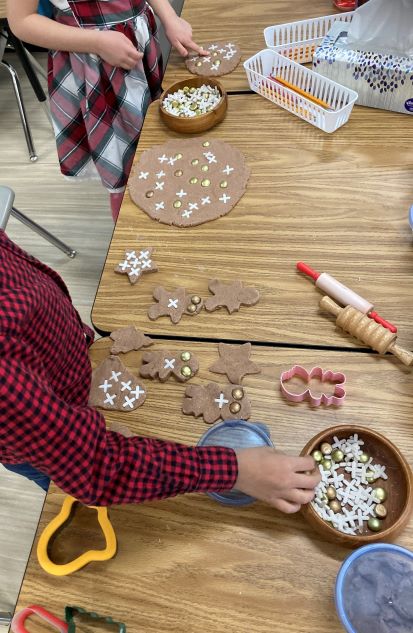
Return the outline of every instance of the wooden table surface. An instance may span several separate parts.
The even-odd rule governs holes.
[[[6,4],[6,0],[0,0],[0,19],[5,18],[7,14]]]
[[[191,228],[171,227],[154,221],[132,203],[126,194],[112,240],[92,313],[94,325],[105,332],[133,323],[148,333],[169,336],[260,341],[264,342],[352,347],[359,345],[336,329],[333,318],[320,312],[318,305],[321,295],[309,279],[296,272],[296,262],[303,260],[319,271],[326,271],[372,302],[381,315],[399,326],[399,343],[413,349],[412,287],[413,281],[413,244],[406,212],[413,201],[413,127],[408,116],[356,106],[347,125],[329,136],[256,94],[230,95],[227,117],[204,136],[225,140],[242,151],[252,172],[246,193],[234,209],[223,218]],[[208,296],[208,280],[213,278],[229,281],[239,279],[261,290],[261,300],[257,305],[228,316],[224,310],[184,318],[174,326],[166,316],[151,322],[147,316],[154,286],[161,285],[171,289],[181,286],[204,297]],[[137,243],[156,247],[154,258],[160,268],[157,273],[143,276],[133,287],[126,278],[113,272],[125,249]],[[142,151],[177,136],[160,121],[157,103],[149,108],[137,153],[137,161]]]
[[[250,91],[243,65],[244,61],[262,49],[266,48],[263,31],[267,26],[334,14],[338,12],[334,8],[331,0],[312,0],[312,2],[291,2],[291,0],[239,0],[235,3],[218,0],[185,0],[181,16],[192,25],[194,42],[201,44],[214,41],[224,41],[237,43],[241,49],[242,55],[241,62],[233,72],[218,79],[222,82],[228,92]],[[181,56],[172,50],[164,78],[164,87],[191,76]]]
[[[350,551],[323,542],[298,515],[284,515],[261,503],[239,509],[224,507],[203,495],[193,494],[136,506],[112,507],[110,516],[118,538],[118,554],[107,563],[93,563],[71,576],[59,578],[48,575],[38,565],[34,546],[16,609],[38,602],[62,617],[65,604],[74,604],[125,622],[129,633],[205,633],[209,632],[248,633],[337,633],[341,631],[333,605],[334,581],[341,563]],[[355,352],[332,352],[258,347],[253,348],[253,358],[262,368],[262,374],[245,377],[244,385],[252,403],[252,420],[266,422],[276,447],[296,455],[308,440],[320,430],[339,423],[364,425],[383,433],[399,447],[410,462],[413,458],[413,440],[411,420],[413,401],[412,377],[393,361]],[[137,433],[194,444],[208,427],[200,420],[180,413],[184,385],[172,381],[166,383],[150,382],[148,399],[141,409],[125,414],[105,413],[107,420],[119,419]],[[298,361],[308,368],[316,365],[345,372],[347,376],[347,400],[341,408],[310,408],[306,404],[288,405],[281,396],[278,385],[280,373]],[[84,510],[68,529],[66,540],[56,540],[51,553],[57,562],[67,561],[85,548],[96,547],[89,511]],[[175,341],[158,343],[151,349],[190,350],[198,355],[201,370],[192,382],[203,383],[217,378],[206,370],[217,357],[217,345],[193,343],[188,348]],[[53,486],[47,497],[38,532],[58,513],[64,495]],[[104,338],[92,347],[92,361],[95,365],[108,355],[109,343]],[[141,351],[122,355],[123,363],[136,374],[140,365]],[[396,542],[413,549],[413,526],[412,521]],[[45,630],[33,621],[32,633]]]

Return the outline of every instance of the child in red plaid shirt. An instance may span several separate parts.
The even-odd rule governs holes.
[[[100,179],[111,195],[112,216],[116,220],[125,187],[130,171],[144,117],[149,104],[161,94],[162,61],[153,9],[160,19],[171,44],[185,57],[190,49],[200,54],[207,53],[192,40],[192,29],[186,21],[177,16],[167,0],[49,0],[53,6],[53,20],[37,13],[39,0],[9,0],[8,20],[12,31],[23,40],[52,50],[49,56],[49,90],[51,111],[55,132],[61,171],[69,179]]]

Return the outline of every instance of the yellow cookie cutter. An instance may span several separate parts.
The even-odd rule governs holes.
[[[61,527],[70,520],[73,510],[74,505],[79,502],[73,497],[69,496],[64,499],[60,513],[46,526],[39,539],[37,547],[37,555],[40,566],[47,572],[53,575],[62,576],[70,574],[80,569],[89,563],[95,561],[105,561],[111,559],[116,554],[117,546],[116,536],[112,525],[109,520],[107,507],[86,506],[97,511],[99,524],[105,537],[106,545],[104,549],[100,550],[88,550],[69,563],[63,564],[57,564],[50,560],[48,550],[50,540]]]

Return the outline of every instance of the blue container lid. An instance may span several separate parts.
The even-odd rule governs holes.
[[[337,613],[347,633],[403,633],[413,630],[413,552],[402,547],[390,544],[380,543],[365,546],[352,553],[343,563],[337,577],[335,589],[335,600]]]
[[[211,427],[199,440],[198,446],[222,446],[235,449],[265,446],[274,446],[270,438],[270,432],[267,426],[261,423],[253,423],[242,420],[226,420]],[[217,493],[208,493],[209,496],[223,504],[228,505],[241,506],[253,503],[256,499],[239,491],[234,490]]]

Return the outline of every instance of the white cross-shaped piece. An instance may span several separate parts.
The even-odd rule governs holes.
[[[140,260],[144,259],[148,259],[150,255],[150,251],[148,250],[144,250],[146,251],[140,251],[139,256],[139,258]]]
[[[141,268],[142,266],[142,270],[146,269],[150,269],[152,264],[152,260],[149,259],[147,260],[142,261]]]
[[[134,401],[135,403],[136,398],[128,398],[125,394],[125,397],[124,402],[122,406],[124,407],[129,406],[132,410],[133,406]]]
[[[175,163],[177,159],[173,157],[170,157],[168,161],[169,166],[170,165],[174,165],[174,163]]]
[[[184,212],[183,210],[182,217],[185,218],[189,218],[191,216],[192,212],[191,210],[185,210]]]
[[[187,195],[187,194],[182,188],[180,191],[176,193],[176,195],[177,197],[181,198]]]
[[[140,265],[140,260],[137,258],[136,258],[132,261],[131,262],[131,266],[134,267],[139,267]]]
[[[119,263],[119,267],[120,267],[122,271],[124,271],[130,267],[130,265],[126,260],[124,261]]]
[[[165,358],[164,365],[164,369],[174,369],[175,367],[175,363],[176,359],[175,358],[169,359]]]
[[[159,160],[161,164],[162,163],[166,161],[168,161],[168,157],[164,154],[162,156],[157,159]]]
[[[217,161],[215,155],[211,152],[204,152],[203,154],[210,164],[213,163],[217,163]]]
[[[209,56],[207,57],[203,57],[202,59],[203,63],[210,62],[211,58]]]
[[[155,190],[163,190],[164,186],[164,182],[156,182],[155,185]]]
[[[140,396],[145,394],[145,392],[143,388],[142,390],[138,384],[135,389],[130,392],[130,396],[131,395],[135,396],[135,399],[139,399]]]
[[[108,404],[113,405],[114,403],[114,399],[116,398],[116,394],[110,395],[112,394],[106,393],[106,397],[104,401],[104,404]]]
[[[190,210],[198,210],[198,208],[199,208],[197,203],[188,203],[188,206]]]
[[[216,62],[214,62],[211,66],[211,70],[218,70],[218,69],[220,65],[217,60]]]
[[[209,204],[211,203],[210,198],[208,195],[207,197],[203,197],[201,203],[203,204],[201,205]]]
[[[113,381],[117,382],[119,381],[118,378],[122,373],[121,371],[118,372],[112,371],[111,375],[110,380],[115,380]]]
[[[231,51],[227,53],[223,56],[225,58],[223,59],[229,60],[234,56],[235,52]]]
[[[104,393],[106,394],[108,390],[112,387],[112,384],[107,381],[109,380],[105,380],[103,384],[98,386],[100,387],[99,388],[103,389]]]
[[[167,174],[162,170],[156,174],[156,176],[158,180],[165,176]]]
[[[225,203],[226,204],[231,198],[232,197],[225,195],[227,194],[223,194],[219,199],[221,201]]]
[[[226,48],[227,47],[230,49],[235,48],[235,44],[233,44],[230,42],[226,44]]]
[[[229,175],[233,170],[234,172],[234,168],[233,168],[228,165],[226,165],[226,167],[221,171],[227,175]]]
[[[149,172],[145,172],[141,171],[139,175],[139,179],[143,179],[146,180],[148,178]]]
[[[128,261],[132,259],[136,258],[136,254],[135,250],[127,252],[126,253],[126,258]]]
[[[131,269],[128,274],[130,276],[140,276],[141,270],[140,266],[136,266],[132,268]]]
[[[224,49],[218,49],[217,53],[218,52],[221,53],[221,54],[226,52],[226,50]]]
[[[209,50],[215,50],[219,47],[217,45],[213,44],[209,46]]]
[[[174,299],[170,298],[168,302],[168,308],[178,308],[178,299]]]
[[[127,381],[129,382],[125,382],[121,381],[121,386],[122,384],[121,390],[122,392],[126,390],[131,391],[131,384],[132,380]]]
[[[228,404],[230,402],[226,399],[225,399],[224,395],[221,391],[220,396],[217,400],[216,398],[215,401],[218,405],[219,409],[222,409],[224,405],[224,404]]]
[[[164,210],[165,206],[164,202],[163,201],[159,203],[155,203],[155,211],[157,211]]]

